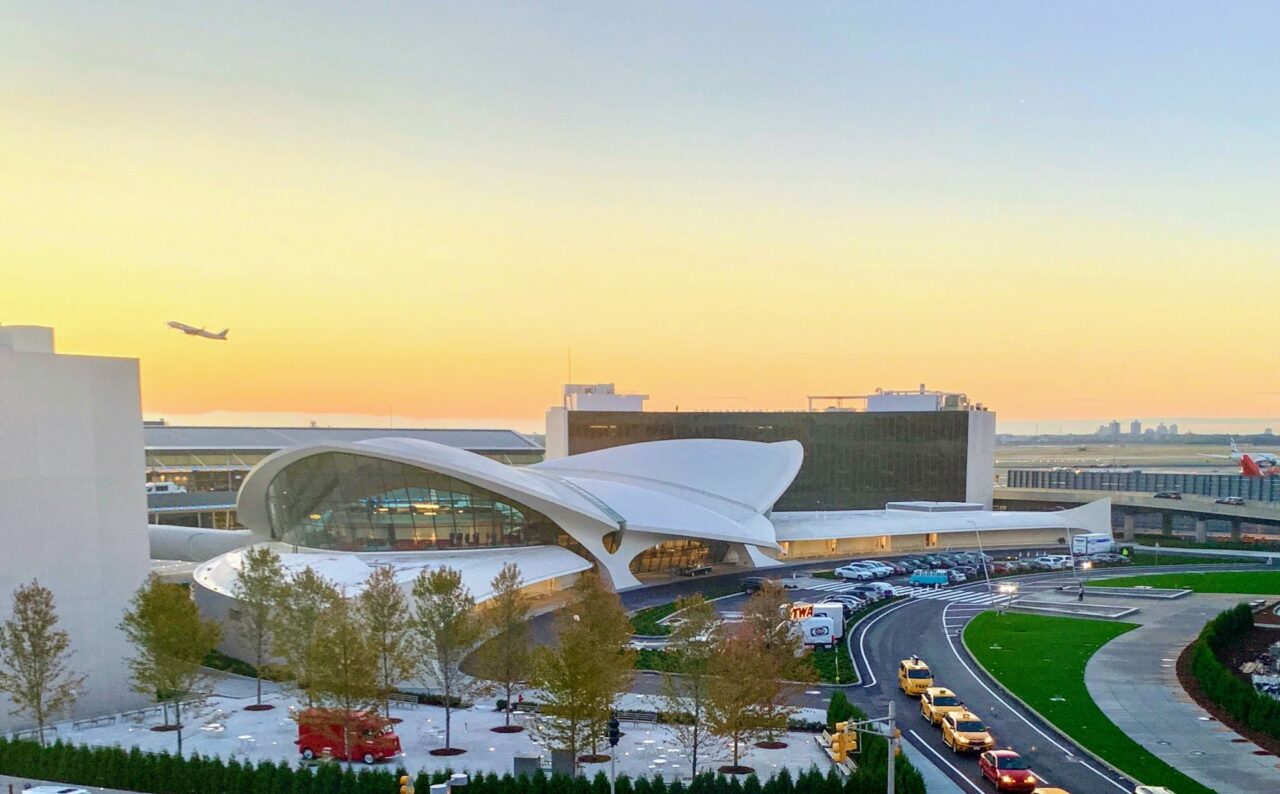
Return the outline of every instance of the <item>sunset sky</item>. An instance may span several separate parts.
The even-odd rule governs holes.
[[[219,422],[331,417],[410,424],[508,424],[534,430],[570,373],[577,382],[607,381],[652,395],[650,409],[804,408],[804,394],[929,386],[966,391],[1010,420],[1167,416],[1280,417],[1280,221],[1280,5],[1273,3],[670,3],[0,3],[0,323],[55,325],[61,352],[139,357],[146,415]],[[163,326],[169,319],[231,331],[227,343],[188,338]]]

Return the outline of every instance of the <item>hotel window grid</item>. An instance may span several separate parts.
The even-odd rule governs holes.
[[[667,439],[712,438],[769,442],[796,440],[804,447],[804,461],[795,480],[773,508],[778,511],[877,509],[894,500],[963,501],[966,497],[966,468],[968,449],[968,411],[858,413],[848,412],[734,412],[714,413],[642,412],[578,412],[568,413],[568,453],[575,454],[628,444]]]

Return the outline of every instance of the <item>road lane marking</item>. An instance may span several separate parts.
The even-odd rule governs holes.
[[[1131,791],[1127,786],[1123,785],[1112,779],[1105,773],[1093,767],[1043,731],[1017,709],[1011,706],[991,689],[965,660],[958,651],[950,633],[944,629],[944,634],[951,649],[956,658],[977,683],[1010,712],[1015,715],[1036,732],[1064,753],[1076,759],[1079,764],[1127,794]],[[943,611],[944,621],[950,604]]]
[[[876,685],[877,681],[874,672],[873,667],[869,662],[865,650],[865,637],[871,626],[887,615],[905,606],[910,605],[913,601],[906,601],[881,611],[878,615],[861,627],[861,632],[859,636],[859,653],[862,658],[864,667],[871,679],[868,683],[862,684],[862,688],[867,688]]]
[[[958,778],[964,782],[980,794],[986,794],[986,792],[971,780],[954,765],[950,762],[935,749],[924,741],[914,729],[909,729],[908,733],[915,738],[922,748],[933,754],[933,755],[956,774]]]

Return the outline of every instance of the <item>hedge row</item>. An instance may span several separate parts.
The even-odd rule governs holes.
[[[885,790],[887,783],[887,762],[888,742],[884,737],[864,733],[859,736],[860,749],[856,759],[857,770],[850,778],[850,785],[859,791],[878,792]],[[843,690],[836,690],[829,702],[827,714],[827,728],[832,731],[836,723],[868,720],[867,714],[849,702]],[[904,755],[899,755],[895,760],[895,790],[904,794],[925,794],[925,785],[921,775]]]
[[[45,749],[31,741],[11,741],[0,738],[0,771],[13,776],[56,781],[76,785],[116,788],[148,794],[386,794],[397,791],[399,770],[352,768],[333,763],[297,769],[285,762],[252,764],[197,756],[185,758],[110,747],[95,747],[57,743]],[[883,737],[866,737],[856,775],[843,779],[832,768],[825,775],[814,767],[794,778],[785,768],[762,783],[754,774],[743,778],[704,773],[687,784],[680,781],[665,782],[662,778],[617,778],[616,794],[878,794],[886,789],[886,743]],[[602,771],[593,778],[537,775],[529,777],[490,774],[473,776],[467,794],[609,794],[609,781]],[[923,779],[903,756],[896,758],[897,790],[903,794],[925,794]],[[431,784],[447,781],[448,771],[417,775],[414,789],[425,794]]]
[[[1217,652],[1249,633],[1254,625],[1252,609],[1246,603],[1220,614],[1205,626],[1195,644],[1191,661],[1191,672],[1206,696],[1220,706],[1238,722],[1252,729],[1280,738],[1280,701],[1257,692],[1252,684],[1237,677],[1217,658]]]

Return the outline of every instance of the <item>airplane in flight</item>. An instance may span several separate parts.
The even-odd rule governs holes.
[[[1249,454],[1243,454],[1241,459],[1242,469],[1242,476],[1249,478],[1280,477],[1280,467],[1273,466],[1264,471],[1252,458]]]
[[[229,329],[225,328],[216,333],[209,331],[202,327],[199,328],[176,321],[169,321],[165,324],[171,328],[181,331],[185,334],[191,336],[197,336],[209,339],[218,340],[226,340]]]
[[[1245,453],[1240,450],[1235,442],[1230,440],[1230,455],[1202,455],[1204,457],[1229,459],[1243,464],[1244,457],[1250,458],[1253,464],[1261,468],[1280,466],[1280,457],[1275,454],[1266,452],[1255,452]]]

